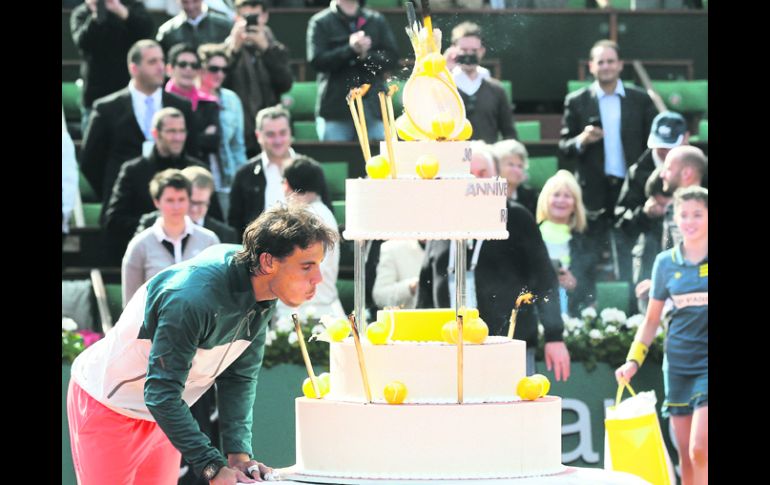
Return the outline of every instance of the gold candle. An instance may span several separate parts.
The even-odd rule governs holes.
[[[392,143],[391,135],[390,123],[387,109],[385,93],[379,91],[378,95],[380,103],[382,117],[386,144],[391,176],[394,180],[396,177],[396,166]]]
[[[355,315],[350,313],[349,320],[351,325],[358,358],[359,366],[362,377],[366,397],[368,402],[371,403],[372,399],[369,382],[365,364],[363,351],[358,330],[355,321]]]
[[[463,351],[464,347],[463,340],[463,316],[458,314],[457,317],[458,334],[457,341],[457,357],[458,399],[459,404],[463,404],[463,369],[464,365],[463,358]]]
[[[298,318],[296,314],[292,314],[292,318],[294,323],[301,351],[308,375],[310,378],[313,389],[318,400],[322,397],[318,383],[315,375],[313,369],[308,352],[306,347],[304,338]]]

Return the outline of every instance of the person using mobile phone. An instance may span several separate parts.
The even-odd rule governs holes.
[[[293,78],[289,65],[289,51],[276,37],[268,25],[269,18],[268,5],[265,0],[236,0],[234,3],[237,15],[229,36],[225,42],[225,51],[229,57],[228,66],[228,74],[223,83],[224,87],[235,92],[240,99],[243,109],[243,137],[245,144],[247,158],[254,158],[260,151],[255,135],[256,130],[255,121],[257,113],[262,109],[279,103],[282,95],[290,90],[293,83]]]
[[[574,160],[576,177],[583,192],[588,219],[587,233],[594,241],[604,259],[602,263],[612,268],[613,279],[632,282],[631,242],[621,230],[614,228],[615,210],[622,186],[630,166],[635,163],[647,148],[647,138],[657,111],[650,96],[642,89],[631,85],[624,85],[620,77],[624,67],[619,45],[612,40],[599,40],[590,49],[588,66],[594,81],[587,86],[569,94],[565,98],[559,147],[565,158]]]
[[[595,249],[584,233],[587,225],[581,190],[575,178],[569,171],[560,170],[546,182],[538,198],[536,219],[559,281],[562,312],[577,317],[582,309],[593,304],[595,300],[595,271],[597,260]]]
[[[495,143],[501,137],[505,139],[517,139],[517,133],[513,124],[512,107],[500,82],[492,78],[489,70],[480,65],[486,52],[482,39],[482,30],[476,23],[464,22],[452,28],[452,44],[444,53],[447,63],[447,69],[451,72],[464,103],[466,111],[466,118],[470,121],[473,128],[471,139],[484,141],[490,144]]]
[[[75,138],[83,138],[86,131],[93,104],[96,100],[126,87],[130,79],[129,73],[126,67],[126,57],[131,46],[138,40],[152,37],[155,27],[148,11],[141,1],[133,0],[87,0],[72,11],[70,18],[70,26],[72,38],[81,55],[80,77],[83,81],[81,105],[82,120],[79,132],[69,127],[71,135]]]

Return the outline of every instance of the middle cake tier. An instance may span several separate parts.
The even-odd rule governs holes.
[[[437,342],[411,342],[397,341],[386,345],[365,345],[363,350],[367,373],[374,402],[385,402],[383,390],[391,381],[401,381],[407,388],[406,403],[457,403],[457,349],[455,345]],[[463,398],[466,403],[499,402],[517,401],[516,385],[526,374],[526,345],[524,341],[512,340],[505,337],[488,337],[484,344],[464,344]],[[326,399],[353,402],[366,402],[356,350],[351,337],[341,342],[331,342],[330,347],[330,392]]]

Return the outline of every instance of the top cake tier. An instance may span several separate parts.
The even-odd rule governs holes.
[[[439,162],[439,168],[435,177],[440,179],[459,178],[474,178],[470,171],[472,155],[472,150],[470,142],[464,141],[428,141],[398,141],[392,143],[394,158],[396,162],[396,172],[399,179],[405,178],[412,179],[419,178],[416,169],[417,162],[421,156],[427,155],[435,157]],[[380,141],[380,154],[387,155],[386,141]]]
[[[507,182],[501,178],[477,179],[470,175],[471,150],[467,142],[410,141],[394,143],[394,157],[397,162],[397,179],[346,179],[345,230],[342,235],[349,240],[380,239],[384,240],[397,239],[449,240],[468,239],[507,239]],[[431,155],[439,161],[439,169],[435,179],[417,179],[416,164],[422,155]]]

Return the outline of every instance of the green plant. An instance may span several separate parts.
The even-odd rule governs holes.
[[[624,363],[629,349],[638,328],[644,320],[643,315],[637,314],[627,318],[624,312],[615,308],[606,308],[598,315],[595,309],[588,307],[581,314],[581,318],[564,317],[564,340],[570,354],[571,360],[582,362],[589,371],[595,368],[598,362],[603,362],[612,367],[616,367]],[[647,355],[647,361],[661,363],[663,356],[663,341],[665,337],[662,327],[660,327]]]

